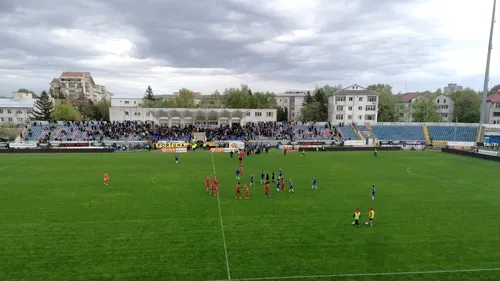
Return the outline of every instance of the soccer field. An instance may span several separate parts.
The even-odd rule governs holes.
[[[252,172],[260,183],[260,169],[277,171],[283,167],[285,179],[293,179],[295,193],[277,193],[271,184],[271,198],[264,198],[264,187],[258,184],[250,189],[250,200],[235,200],[235,171],[239,161],[226,155],[201,152],[180,154],[179,164],[175,164],[173,154],[144,152],[127,152],[108,154],[74,154],[16,155],[0,154],[0,280],[48,280],[52,281],[83,280],[170,280],[364,280],[500,280],[500,225],[496,225],[500,214],[500,180],[498,163],[434,152],[380,152],[377,158],[370,152],[312,152],[303,157],[298,153],[283,154],[273,151],[266,155],[251,155],[244,160],[244,183]],[[220,197],[210,196],[204,190],[204,178],[215,171],[220,179]],[[356,228],[351,225],[353,212],[357,207],[362,211],[362,227]],[[370,205],[375,208],[376,215],[372,229],[364,225]],[[377,200],[372,204],[370,193],[372,183],[377,187]],[[103,186],[103,172],[107,170],[111,178],[109,186]],[[310,190],[313,175],[318,178],[318,190]]]

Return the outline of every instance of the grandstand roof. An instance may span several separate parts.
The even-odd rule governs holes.
[[[338,91],[332,94],[333,96],[340,95],[379,95],[377,92],[369,90],[357,84],[353,84]]]
[[[33,99],[25,99],[21,100],[9,99],[0,99],[0,108],[31,108],[34,106],[35,100]]]
[[[82,77],[84,76],[84,72],[63,72],[61,75],[62,78],[71,78]]]
[[[496,92],[498,93],[493,94],[489,96],[488,95],[487,101],[490,102],[500,102],[500,92]]]

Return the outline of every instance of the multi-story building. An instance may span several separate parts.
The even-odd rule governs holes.
[[[376,123],[378,118],[378,107],[379,97],[378,93],[369,90],[356,84],[355,84],[335,92],[328,98],[328,111],[329,121],[335,124],[340,123],[344,123],[348,124],[353,123],[357,124],[370,123]]]
[[[491,95],[487,98],[486,111],[486,123],[491,124],[500,124],[500,92],[494,93],[496,94]]]
[[[25,93],[17,92],[13,94],[12,98],[0,99],[0,123],[5,123],[22,124],[26,123],[30,121],[30,116],[33,110],[35,102],[31,93]]]
[[[453,122],[453,117],[454,103],[452,99],[448,96],[444,95],[438,95],[430,93],[407,93],[399,96],[401,101],[395,106],[397,106],[396,110],[398,115],[398,121],[403,122],[413,122],[414,120],[413,115],[416,109],[416,105],[420,100],[425,99],[430,99],[437,106],[436,111],[442,118],[441,122]]]
[[[105,86],[99,85],[95,83],[93,78],[89,72],[63,72],[59,78],[55,78],[51,81],[50,86],[52,93],[58,96],[62,93],[66,98],[74,100],[80,98],[81,96],[94,102],[98,102],[102,100],[109,100],[112,95],[111,93],[107,92]]]
[[[285,93],[276,94],[276,101],[278,106],[282,108],[286,108],[288,112],[288,121],[296,121],[300,120],[301,114],[302,105],[306,96],[307,91],[292,90],[287,90]]]
[[[463,90],[463,86],[458,85],[454,83],[451,83],[449,84],[443,88],[443,94],[446,95],[450,95],[458,91],[462,91]]]

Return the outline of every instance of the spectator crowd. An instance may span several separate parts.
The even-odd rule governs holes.
[[[237,140],[241,141],[256,140],[274,140],[278,141],[285,140],[331,140],[336,141],[342,138],[341,132],[330,125],[299,125],[288,122],[267,122],[249,123],[243,126],[237,124],[206,127],[198,127],[191,125],[169,127],[164,124],[158,124],[150,122],[127,121],[117,122],[85,121],[54,122],[50,123],[34,122],[31,126],[27,126],[22,138],[26,141],[37,141],[41,142],[58,141],[150,141],[154,142],[161,141],[191,141],[195,133],[203,133],[206,141],[214,141]]]

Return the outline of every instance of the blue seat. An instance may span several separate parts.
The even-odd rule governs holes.
[[[474,142],[476,138],[477,127],[472,127],[450,126],[428,126],[430,136],[433,140],[440,141],[446,141],[467,142]]]
[[[379,140],[426,140],[424,135],[422,126],[418,125],[399,125],[389,126],[373,125],[372,129],[374,133]]]

